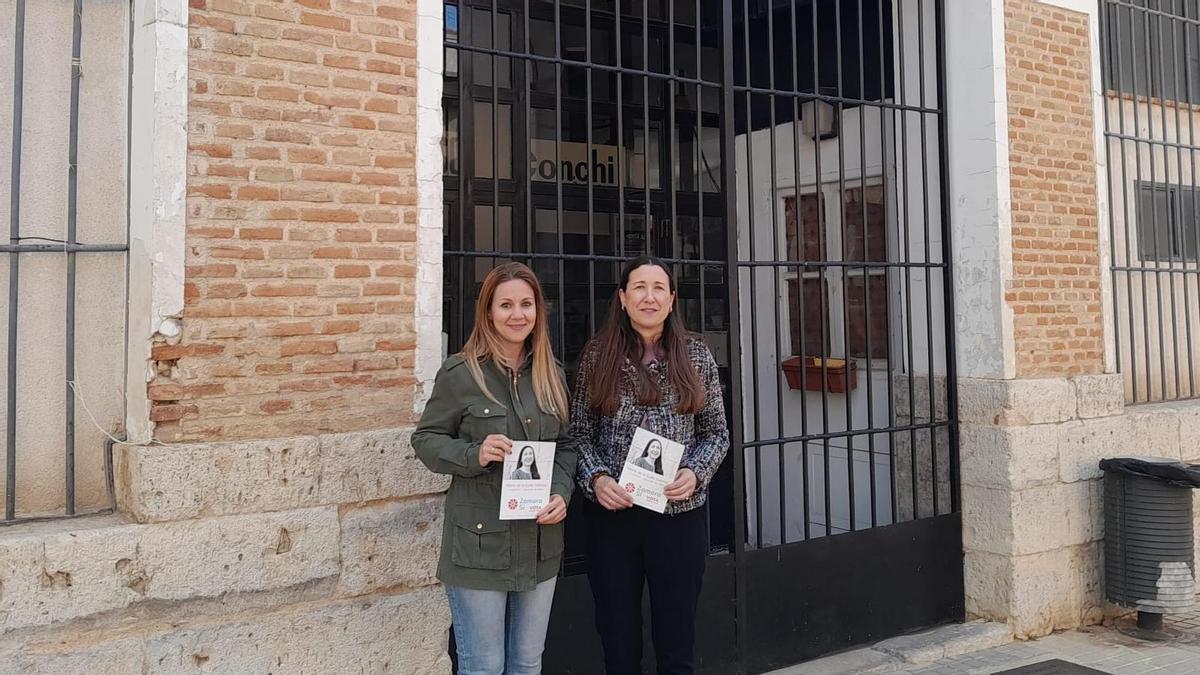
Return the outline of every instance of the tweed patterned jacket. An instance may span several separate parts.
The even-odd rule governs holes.
[[[582,357],[571,405],[571,434],[577,443],[578,457],[577,480],[586,497],[595,502],[592,481],[602,473],[619,478],[633,436],[638,425],[680,443],[686,448],[679,468],[690,468],[698,477],[698,486],[692,497],[686,500],[669,502],[665,512],[669,515],[689,511],[704,505],[707,500],[708,486],[728,451],[730,442],[717,364],[708,348],[699,336],[690,336],[687,345],[689,359],[698,372],[705,394],[703,409],[694,414],[681,414],[676,409],[679,398],[668,379],[666,361],[654,360],[646,368],[663,393],[657,406],[640,406],[633,391],[637,367],[627,359],[621,366],[623,374],[621,401],[615,415],[605,416],[592,409],[589,403],[591,374],[598,368],[618,366],[598,363],[597,349],[588,349]]]

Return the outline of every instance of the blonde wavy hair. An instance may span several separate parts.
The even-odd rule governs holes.
[[[536,316],[533,329],[526,341],[526,349],[532,356],[533,386],[539,408],[565,422],[568,415],[567,392],[551,347],[548,328],[548,313],[542,288],[534,272],[526,265],[513,261],[493,268],[485,277],[475,308],[475,318],[473,330],[459,354],[464,360],[474,380],[486,397],[499,403],[486,385],[483,375],[484,363],[491,361],[491,367],[501,367],[502,340],[489,314],[496,290],[500,284],[514,280],[524,281],[532,288],[535,300]]]

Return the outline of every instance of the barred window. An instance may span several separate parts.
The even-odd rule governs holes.
[[[1115,91],[1165,100],[1193,102],[1200,100],[1200,4],[1193,0],[1122,0],[1107,3],[1107,88]]]
[[[1197,261],[1198,242],[1200,242],[1200,205],[1196,198],[1197,189],[1191,186],[1137,182],[1137,220],[1139,257],[1144,261],[1178,262],[1183,261]]]
[[[886,270],[882,267],[866,265],[860,267],[835,265],[791,268],[786,276],[792,354],[807,356],[836,356],[888,358],[887,288]],[[848,187],[840,194],[835,184],[817,192],[783,198],[788,260],[814,262],[855,263],[885,262],[887,258],[885,216],[882,187]]]

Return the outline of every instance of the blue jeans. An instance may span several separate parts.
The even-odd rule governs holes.
[[[478,590],[449,585],[445,587],[449,602],[458,657],[458,675],[539,675],[556,580],[552,577],[529,591],[513,592]]]

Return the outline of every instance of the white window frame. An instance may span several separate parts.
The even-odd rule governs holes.
[[[825,180],[819,187],[815,184],[802,185],[800,189],[786,188],[777,191],[778,235],[778,250],[787,251],[787,226],[786,199],[820,194],[826,245],[824,255],[825,262],[843,262],[843,192],[858,188],[886,187],[882,173],[873,173],[862,178]],[[788,356],[796,355],[791,344],[790,328],[792,320],[786,282],[799,278],[825,280],[827,316],[829,332],[829,358],[847,358],[846,290],[840,267],[827,266],[799,273],[795,267],[782,267],[781,272],[781,294],[779,298],[781,343],[787,345]],[[847,269],[845,279],[867,276],[889,277],[887,267]],[[888,357],[873,357],[869,359],[872,370],[886,369],[895,350],[894,339],[889,335],[882,338],[888,343]],[[892,208],[890,204],[885,212],[884,233],[888,240],[885,245],[889,255],[892,250],[891,232]],[[888,325],[894,321],[889,296]],[[869,360],[864,357],[851,357],[862,366]],[[798,236],[802,235],[802,229],[797,221]],[[799,292],[803,293],[802,285],[798,284]],[[819,356],[812,353],[801,356]]]

